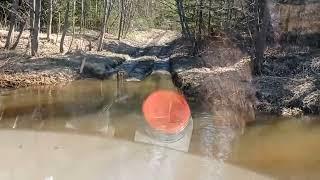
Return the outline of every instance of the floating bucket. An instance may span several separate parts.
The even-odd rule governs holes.
[[[183,95],[182,95],[175,91],[165,90],[160,90],[153,93],[147,97],[143,104],[143,112],[144,116],[147,126],[145,129],[146,134],[148,134],[151,138],[156,139],[163,142],[174,142],[179,140],[184,137],[185,133],[185,129],[192,124],[191,118],[191,114],[189,106]]]

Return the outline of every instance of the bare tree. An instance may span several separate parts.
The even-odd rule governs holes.
[[[268,23],[268,17],[269,17],[268,13],[269,13],[266,0],[254,0],[255,4],[254,3],[255,6],[256,18],[254,26],[254,36],[255,34],[254,43],[254,57],[252,63],[252,70],[254,75],[260,75],[262,70],[262,65],[264,58],[264,53],[266,46],[266,42]]]
[[[179,16],[180,20],[181,27],[183,36],[187,38],[192,44],[192,54],[194,55],[198,54],[198,47],[197,42],[193,34],[191,34],[187,18],[185,13],[185,9],[183,4],[183,0],[175,0],[176,2],[177,12]]]
[[[26,19],[21,22],[20,23],[20,28],[19,33],[15,42],[11,48],[9,49],[13,50],[16,49],[17,46],[19,42],[25,27],[27,23]]]
[[[124,0],[119,0],[119,4],[120,18],[119,25],[118,36],[118,40],[120,40],[123,29],[123,23],[124,25],[123,19],[124,21]]]
[[[36,0],[35,3],[34,19],[33,34],[31,40],[31,55],[34,56],[38,54],[39,35],[40,29],[40,23],[41,5],[41,0]]]
[[[6,15],[4,8],[1,13],[3,16],[2,21],[0,23],[1,28],[2,27],[6,27],[7,25],[7,13]]]
[[[99,38],[98,51],[101,51],[102,49],[102,45],[103,41],[106,28],[109,16],[110,16],[112,4],[111,0],[104,0],[104,11],[103,20],[102,24]]]
[[[209,0],[209,4],[208,17],[208,34],[210,35],[212,33],[211,22],[212,17],[211,13],[212,1],[214,0]]]
[[[12,9],[12,11],[10,15],[10,25],[6,41],[5,45],[5,49],[8,49],[14,37],[14,29],[16,17],[18,6],[18,0],[13,0]]]
[[[64,23],[63,30],[60,43],[60,53],[63,53],[64,51],[64,42],[67,31],[69,26],[69,22],[68,18],[70,7],[70,1],[67,2],[67,7],[65,13],[64,19]]]
[[[106,32],[108,32],[108,25],[111,14],[114,4],[114,0],[109,0],[110,4],[109,9],[107,14],[106,23]]]
[[[30,18],[29,17],[30,21],[29,27],[30,29],[30,38],[33,39],[33,34],[34,28],[33,30],[34,26],[34,18],[35,12],[34,14],[35,6],[35,0],[29,0],[29,6],[30,10],[29,14]]]
[[[53,0],[49,0],[49,14],[48,18],[47,33],[47,40],[50,41],[50,38],[52,30],[52,18],[53,14],[52,16],[53,10]]]
[[[182,32],[184,36],[191,40],[192,38],[191,39],[191,34],[188,23],[186,17],[184,8],[183,4],[183,0],[176,0],[177,11],[180,19],[181,29],[182,27]]]
[[[82,41],[83,36],[82,31],[84,24],[84,0],[81,0],[81,9],[80,24],[80,28],[79,32],[80,38],[80,49],[82,49],[83,39]]]
[[[68,51],[70,51],[74,40],[75,32],[75,18],[76,14],[75,16],[76,11],[75,13],[76,9],[76,0],[73,0],[73,4],[72,15],[72,37],[69,47]]]
[[[61,16],[60,18],[61,14],[62,13],[58,12],[58,19],[57,26],[57,30],[56,43],[58,42],[58,38],[60,33],[60,29],[61,25],[60,20],[61,22]]]
[[[125,8],[124,24],[123,27],[123,34],[125,38],[127,36],[127,32],[128,33],[131,26],[131,24],[136,12],[136,8],[135,4],[139,2],[136,1],[135,0],[131,0],[127,1]],[[150,6],[150,3],[147,4]],[[149,6],[148,10],[150,8]],[[150,12],[148,11],[147,11],[148,13]]]
[[[199,0],[198,11],[198,37],[199,41],[202,37],[203,21],[204,23],[203,16],[203,9],[204,7],[203,0]]]
[[[84,0],[81,0],[81,10],[80,25],[80,34],[81,34],[83,26],[84,20]]]

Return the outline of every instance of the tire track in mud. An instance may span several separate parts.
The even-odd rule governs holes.
[[[135,52],[131,54],[130,58],[117,66],[106,73],[107,77],[115,78],[115,76],[119,75],[127,81],[142,81],[147,77],[152,74],[162,74],[171,75],[170,70],[169,58],[173,49],[174,49],[175,40],[168,43],[157,43],[162,41],[166,38],[166,31],[158,35],[154,38],[150,40],[148,44],[141,48],[137,48]]]

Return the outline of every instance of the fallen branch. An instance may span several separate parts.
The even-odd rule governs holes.
[[[86,62],[86,58],[83,58],[80,69],[80,74],[84,73],[83,72],[84,67]]]

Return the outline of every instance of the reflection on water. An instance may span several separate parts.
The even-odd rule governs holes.
[[[232,154],[231,161],[236,164],[258,171],[269,174],[281,177],[286,177],[286,179],[319,179],[320,175],[320,145],[319,141],[320,137],[320,127],[318,123],[320,119],[319,117],[307,117],[286,119],[282,119],[278,117],[272,117],[268,116],[266,117],[260,117],[261,121],[265,121],[262,124],[253,125],[248,127],[244,135],[235,142]]]
[[[231,152],[231,146],[232,142],[236,136],[236,130],[229,127],[219,127],[215,126],[210,113],[198,113],[200,114],[195,114],[194,117],[197,121],[198,126],[196,128],[194,133],[194,137],[198,136],[198,140],[199,144],[194,146],[199,146],[199,149],[200,153],[209,158],[214,158],[223,161],[228,157]]]
[[[214,121],[212,120],[213,116],[211,113],[205,112],[200,112],[198,113],[194,113],[193,117],[195,120],[195,126],[193,134],[193,138],[191,143],[190,152],[193,153],[200,154],[205,157],[206,162],[203,162],[202,166],[206,166],[210,167],[209,165],[211,160],[214,159],[218,160],[218,163],[214,166],[212,166],[206,174],[201,174],[200,179],[202,180],[213,179],[209,177],[215,177],[215,179],[221,179],[223,175],[223,168],[222,163],[227,160],[229,156],[232,151],[232,143],[236,137],[236,130],[229,127],[218,127],[214,125]]]
[[[152,92],[158,89],[175,89],[169,77],[155,75],[142,82],[126,82],[119,84],[113,81],[104,81],[88,80],[75,82],[64,86],[29,88],[10,91],[0,93],[0,129],[29,129],[43,131],[52,131],[91,134],[114,137],[134,142],[136,130],[144,126],[143,116],[141,112],[141,107],[144,99]],[[252,170],[270,175],[289,178],[293,176],[303,178],[308,177],[314,179],[320,178],[320,142],[320,129],[319,124],[315,123],[317,118],[311,118],[307,121],[303,118],[285,120],[269,116],[258,116],[258,123],[247,127],[244,133],[225,127],[218,127],[213,124],[213,115],[195,108],[193,112],[193,130],[189,149],[189,153],[195,154],[206,157],[208,165],[211,159],[217,159],[221,163],[227,161]],[[165,171],[170,171],[170,161],[163,157],[163,147],[153,146],[152,152],[145,154],[155,172],[165,166]],[[205,174],[198,175],[200,180],[209,177],[219,177],[223,172],[222,166],[217,165]],[[169,158],[174,161],[174,156]],[[174,179],[172,176],[167,179]]]
[[[151,149],[149,153],[146,153],[149,155],[148,159],[149,163],[149,167],[151,167],[153,173],[151,174],[157,174],[158,171],[164,168],[169,169],[169,170],[174,168],[170,167],[170,163],[166,163],[167,162],[169,162],[165,160],[168,159],[165,157],[164,148],[162,147],[157,147],[153,146],[155,147]],[[161,177],[164,179],[174,179],[171,177]],[[168,176],[169,175],[174,173],[167,173],[163,174]],[[152,177],[152,179],[156,179],[156,177]],[[165,162],[166,164],[164,164]]]
[[[119,90],[116,82],[112,81],[80,81],[64,86],[31,88],[21,89],[14,91],[10,91],[0,97],[0,111],[1,119],[0,128],[13,128],[45,130],[64,131],[70,129],[76,129],[82,133],[90,133],[105,126],[111,119],[123,119],[132,122],[136,115],[141,115],[141,105],[145,97],[154,90],[161,88],[169,89],[173,88],[169,77],[165,78],[153,77],[142,83],[127,83]]]

